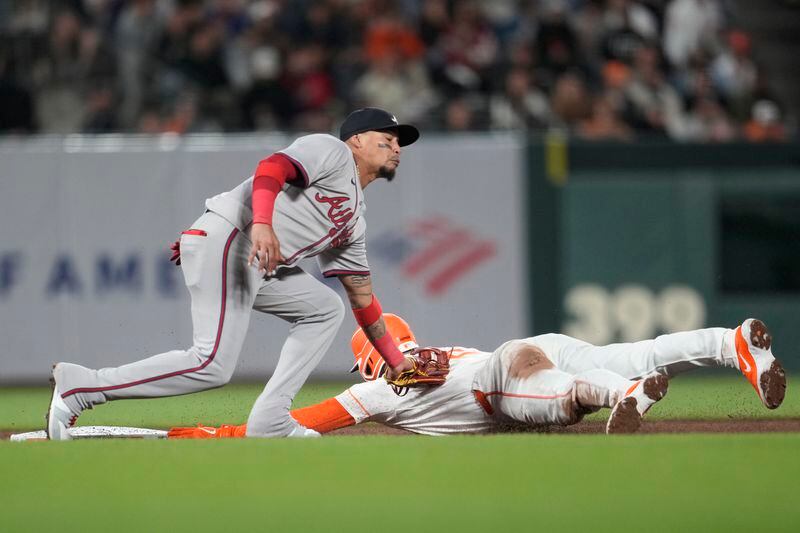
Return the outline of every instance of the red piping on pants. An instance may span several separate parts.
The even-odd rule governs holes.
[[[230,247],[233,240],[238,233],[239,229],[234,229],[228,238],[224,249],[222,261],[222,297],[220,315],[218,326],[217,334],[212,352],[202,364],[196,367],[172,372],[123,384],[103,387],[88,387],[71,389],[60,396],[63,398],[79,393],[84,393],[101,392],[126,388],[202,370],[214,360],[216,354],[220,343],[224,322],[226,308],[227,286],[227,261]]]

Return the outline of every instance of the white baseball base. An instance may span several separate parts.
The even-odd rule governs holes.
[[[167,431],[163,430],[130,427],[108,426],[81,426],[69,429],[69,432],[73,439],[124,438],[153,439],[163,439],[167,437]],[[10,440],[17,442],[39,440],[47,440],[47,436],[44,430],[15,434],[11,435]]]

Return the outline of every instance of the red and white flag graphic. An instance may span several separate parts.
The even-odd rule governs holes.
[[[437,216],[413,222],[409,228],[408,235],[415,244],[413,251],[405,258],[401,265],[401,270],[404,277],[423,282],[426,292],[430,295],[439,295],[444,293],[456,282],[482,263],[496,255],[496,243],[478,237],[468,229],[453,223],[445,217]]]

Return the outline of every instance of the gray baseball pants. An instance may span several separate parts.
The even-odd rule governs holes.
[[[116,399],[164,397],[192,393],[222,386],[229,381],[235,369],[253,309],[276,316],[292,324],[290,332],[282,348],[276,369],[249,414],[247,435],[263,437],[287,436],[297,425],[288,413],[294,397],[327,351],[343,319],[345,311],[342,301],[336,293],[299,268],[283,269],[275,276],[264,280],[255,266],[246,265],[251,243],[247,236],[214,212],[206,212],[192,225],[192,233],[181,235],[181,261],[185,281],[190,293],[194,343],[187,349],[170,351],[118,367],[95,370],[68,363],[59,363],[55,376],[63,398],[75,412]]]

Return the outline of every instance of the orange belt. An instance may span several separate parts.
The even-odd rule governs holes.
[[[493,408],[488,400],[487,395],[483,392],[479,390],[473,390],[473,393],[477,402],[484,410],[487,414],[491,416],[494,412]]]

